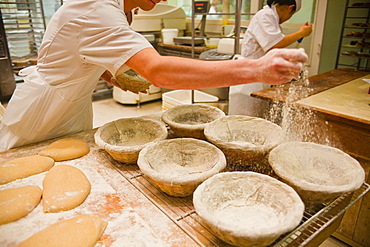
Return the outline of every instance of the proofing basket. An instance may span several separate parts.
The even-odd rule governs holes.
[[[218,147],[224,152],[228,164],[236,166],[253,166],[257,164],[262,164],[262,161],[271,150],[283,141],[283,131],[281,127],[265,119],[241,115],[233,115],[220,118],[207,125],[204,130],[204,133],[208,141],[209,141]]]
[[[217,107],[205,105],[187,104],[175,106],[164,112],[162,116],[162,119],[171,129],[178,137],[189,138],[206,139],[204,135],[204,128],[211,122],[221,117],[225,116],[225,113]]]
[[[223,170],[226,166],[226,160],[224,154],[215,146],[205,141],[191,138],[178,138],[174,139],[170,139],[150,144],[140,152],[138,160],[138,165],[143,174],[153,182],[160,190],[169,195],[179,197],[184,197],[192,195],[197,186],[205,180]]]
[[[195,210],[202,220],[218,238],[231,245],[247,247],[251,246],[266,246],[274,242],[279,236],[292,230],[299,225],[303,217],[304,209],[304,204],[297,193],[291,187],[284,183],[267,175],[253,172],[224,172],[213,176],[201,184],[195,191],[193,197],[193,202]]]
[[[147,119],[140,117],[133,118],[123,118],[106,124],[98,129],[94,136],[96,144],[107,152],[117,161],[129,164],[135,164],[137,161],[139,153],[147,144],[166,139],[168,134],[167,128],[164,123],[155,120]]]
[[[361,187],[365,180],[365,171],[357,160],[344,152],[336,148],[310,142],[288,142],[279,145],[270,152],[268,160],[273,170],[284,182],[288,184],[296,190],[306,204],[329,203],[342,194],[354,191]]]

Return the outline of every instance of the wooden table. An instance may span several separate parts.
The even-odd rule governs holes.
[[[194,210],[191,196],[183,198],[172,197],[163,193],[145,178],[136,164],[132,165],[122,164],[114,160],[104,151],[95,144],[94,137],[96,129],[67,136],[85,140],[90,147],[90,152],[86,155],[74,160],[58,162],[54,165],[65,164],[75,166],[85,173],[92,186],[91,193],[81,205],[71,210],[58,213],[43,213],[41,203],[28,215],[16,221],[0,226],[0,246],[15,246],[22,241],[51,224],[81,214],[92,214],[108,221],[108,225],[97,246],[187,246],[216,246],[231,247],[219,239],[205,227],[201,220]],[[273,246],[317,246],[332,234],[338,226],[346,209],[370,190],[367,184],[353,194],[346,194],[327,205],[321,205],[315,210],[306,211],[300,225],[293,231],[283,235],[275,242]],[[30,155],[35,154],[43,149],[55,140],[46,141],[16,148],[0,153],[0,162]],[[0,190],[27,185],[37,185],[41,187],[45,173],[14,181],[4,185],[0,185]],[[169,138],[174,138],[173,133],[169,132]]]
[[[369,78],[370,71],[357,71],[350,69],[338,69],[321,74],[309,77],[309,85],[304,88],[307,94],[301,95],[298,93],[292,97],[289,92],[292,84],[290,83],[253,93],[252,96],[268,101],[271,106],[275,106],[278,110],[280,115],[276,120],[277,124],[282,124],[284,113],[284,107],[290,106],[290,111],[291,120],[289,125],[290,131],[295,133],[291,134],[292,138],[298,137],[303,141],[310,141],[339,148],[348,153],[359,161],[365,170],[366,174],[366,183],[370,182],[369,174],[370,170],[370,106],[361,105],[360,109],[352,108],[345,96],[341,100],[347,105],[347,109],[333,105],[330,109],[331,99],[328,94],[340,92],[344,94],[343,90],[347,90],[349,86],[358,85],[358,78]],[[351,208],[346,213],[341,225],[338,230],[334,235],[353,246],[370,246],[370,239],[369,235],[370,231],[370,195],[368,194]],[[370,95],[366,94],[368,89],[366,83],[362,81],[362,104],[370,104]],[[355,110],[363,111],[356,115]],[[327,106],[324,105],[327,100]]]

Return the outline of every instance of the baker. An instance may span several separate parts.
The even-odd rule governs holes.
[[[268,0],[264,8],[257,12],[252,18],[242,42],[242,49],[241,53],[242,57],[250,59],[257,59],[265,55],[270,50],[277,48],[284,48],[310,35],[312,31],[312,25],[307,22],[301,25],[300,29],[293,33],[287,35],[283,34],[280,25],[288,20],[301,9],[301,0]],[[266,109],[268,109],[268,103],[260,99],[254,98],[250,96],[251,93],[268,88],[268,85],[256,81],[256,83],[250,83],[246,85],[239,85],[230,87],[229,94],[229,115],[245,115],[261,117],[266,117]]]
[[[19,73],[25,76],[24,83],[17,87],[7,107],[0,124],[0,151],[23,145],[58,137],[92,128],[92,93],[100,76],[108,82],[118,86],[113,78],[131,68],[151,82],[155,87],[175,89],[196,89],[227,86],[248,83],[257,81],[274,85],[281,84],[297,77],[308,56],[301,50],[275,50],[256,60],[228,61],[207,61],[167,56],[161,56],[142,35],[133,31],[130,26],[132,18],[132,10],[138,7],[146,11],[153,9],[160,0],[68,0],[53,16],[48,25],[38,53],[38,62],[36,66],[27,68]]]

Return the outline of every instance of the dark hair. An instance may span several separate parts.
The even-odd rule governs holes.
[[[267,0],[267,5],[271,7],[271,6],[275,4],[282,5],[294,5],[293,11],[297,10],[296,9],[296,1],[294,0]]]

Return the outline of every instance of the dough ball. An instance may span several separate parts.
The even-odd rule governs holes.
[[[2,190],[0,192],[0,224],[5,224],[19,219],[25,216],[31,212],[39,203],[41,199],[42,191],[38,186],[29,185],[27,186]]]
[[[4,184],[15,180],[24,178],[40,173],[47,171],[54,165],[54,161],[52,158],[43,156],[34,155],[18,158],[0,163],[0,184]]]
[[[77,168],[69,165],[57,165],[52,168],[46,175],[43,181],[43,210],[45,213],[54,212],[66,211],[74,208],[80,205],[86,198],[90,192],[91,186],[89,181],[83,172]]]
[[[46,246],[61,247],[72,247],[89,246],[93,247],[96,243],[101,237],[108,223],[95,216],[85,215],[80,215],[70,219],[63,220],[52,225],[37,233],[18,245],[18,247],[42,247]]]
[[[40,155],[50,157],[54,159],[56,161],[60,161],[69,160],[81,157],[89,153],[90,149],[87,143],[84,141],[80,139],[69,138],[65,138],[56,141],[52,143],[47,147],[45,149],[38,153]]]

